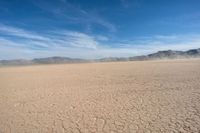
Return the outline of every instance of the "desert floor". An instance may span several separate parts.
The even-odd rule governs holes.
[[[0,68],[0,133],[8,132],[19,133],[35,133],[39,132],[43,133],[48,132],[60,133],[100,132],[146,132],[200,132],[200,59],[194,59],[192,60],[151,61],[131,62],[93,63],[57,65],[49,65]]]

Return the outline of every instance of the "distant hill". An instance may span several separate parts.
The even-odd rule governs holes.
[[[163,51],[159,51],[155,53],[144,56],[140,56],[130,57],[129,60],[148,60],[163,59],[171,59],[186,58],[195,58],[200,57],[200,48],[198,49],[193,49],[186,51],[175,51],[171,50]]]
[[[120,61],[129,61],[129,58],[121,57],[108,57],[106,58],[97,59],[94,61],[99,62],[104,62],[117,61],[115,62]]]
[[[38,58],[31,60],[32,63],[37,64],[56,64],[71,63],[75,63],[88,62],[88,60],[81,59],[75,58],[61,57],[48,57],[46,58]]]
[[[30,60],[17,59],[15,60],[0,60],[0,66],[8,66],[23,65],[30,65],[45,64],[57,64],[72,63],[80,63],[89,62],[89,60],[80,59],[76,58],[60,57],[48,57],[46,58],[37,58]]]
[[[9,66],[22,65],[29,65],[33,64],[32,60],[31,60],[17,59],[15,60],[0,60],[0,66],[5,66],[3,65]]]
[[[56,64],[73,63],[77,63],[96,62],[105,62],[116,61],[114,62],[121,61],[136,61],[151,60],[164,59],[168,59],[187,58],[200,58],[200,48],[198,49],[193,49],[186,51],[172,51],[174,50],[158,51],[158,52],[147,55],[130,57],[126,58],[120,57],[112,57],[97,59],[91,60],[75,58],[61,57],[53,57],[41,58],[37,58],[30,60],[17,59],[15,60],[0,60],[0,66],[4,66],[21,65],[26,65],[45,64]]]

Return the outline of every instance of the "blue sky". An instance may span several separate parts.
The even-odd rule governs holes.
[[[200,0],[0,0],[0,59],[10,59],[23,58],[27,59],[40,57],[59,56],[63,56],[77,58],[91,58],[114,57],[126,57],[147,54],[161,50],[165,50],[169,49],[176,50],[185,50],[195,48],[200,48]]]

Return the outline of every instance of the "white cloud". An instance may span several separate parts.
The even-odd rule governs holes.
[[[40,40],[44,40],[48,41],[49,39],[43,36],[41,36],[36,33],[30,32],[23,29],[10,26],[2,24],[0,24],[0,33],[9,35],[14,36],[20,37],[22,38],[26,38]]]
[[[70,45],[72,46],[86,48],[96,49],[99,44],[98,43],[95,39],[95,38],[86,34],[78,32],[65,32],[65,34],[67,38],[67,41],[68,39]]]
[[[109,41],[109,38],[105,36],[99,35],[95,37],[97,40],[102,41]]]
[[[79,58],[91,58],[114,57],[124,57],[140,55],[148,54],[154,52],[161,50],[165,50],[169,49],[176,50],[186,50],[196,48],[200,48],[200,34],[176,35],[171,35],[167,36],[163,35],[158,35],[147,37],[141,37],[136,40],[132,40],[122,41],[119,43],[116,39],[114,42],[106,37],[101,35],[91,35],[79,32],[65,30],[49,31],[45,34],[41,34],[29,31],[24,29],[3,25],[3,27],[0,27],[0,59],[28,58],[44,57],[53,56],[61,56]]]
[[[73,31],[66,31],[68,30],[63,31],[59,31],[55,32],[52,34],[47,33],[45,34],[41,34],[32,32],[19,28],[9,26],[1,24],[0,27],[0,34],[9,36],[17,38],[15,41],[15,42],[12,40],[2,36],[1,39],[1,43],[2,43],[5,44],[5,40],[11,42],[13,44],[21,46],[19,44],[26,46],[28,48],[30,48],[35,45],[36,46],[44,47],[48,48],[61,47],[79,47],[84,48],[95,49],[99,46],[98,42],[94,36],[88,35],[84,33]],[[4,39],[4,43],[2,41],[2,39]]]
[[[92,16],[94,17],[90,20],[93,20],[93,22],[101,25],[108,29],[109,29],[110,32],[116,32],[117,30],[116,26],[113,24],[99,17],[96,17]]]
[[[186,50],[196,48],[200,48],[200,34],[188,34],[186,35],[158,35],[146,37],[143,37],[137,40],[129,41],[128,42],[119,44],[121,47],[133,49],[139,51],[141,51],[142,54],[147,53],[145,54],[155,52],[161,50],[169,50],[167,49],[176,50]]]

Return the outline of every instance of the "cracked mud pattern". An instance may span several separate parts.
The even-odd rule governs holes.
[[[0,68],[0,133],[82,133],[132,133],[136,132],[140,133],[157,132],[172,132],[176,133],[181,132],[185,133],[192,132],[200,133],[200,60],[194,60],[153,61],[139,62],[127,62],[105,63],[76,64],[18,67]]]

